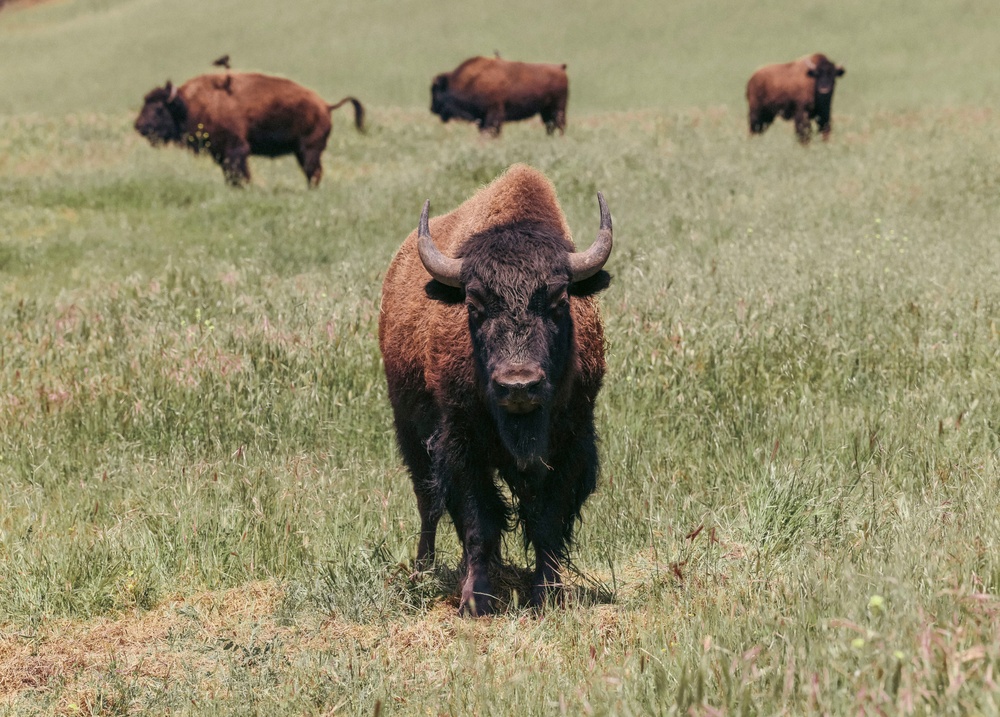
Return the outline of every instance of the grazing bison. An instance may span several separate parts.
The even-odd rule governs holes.
[[[389,267],[383,285],[378,334],[399,447],[411,475],[421,521],[416,567],[424,570],[434,562],[436,528],[444,509],[449,513],[463,547],[460,613],[478,615],[492,613],[495,603],[488,568],[500,562],[501,533],[516,520],[536,554],[531,603],[541,605],[548,591],[560,586],[560,564],[567,560],[574,527],[584,501],[595,489],[598,466],[593,407],[605,372],[603,328],[595,296],[611,279],[602,269],[612,250],[612,219],[599,192],[600,226],[595,243],[586,251],[576,252],[552,185],[540,172],[517,164],[453,211],[428,221],[428,202],[424,206],[418,229],[409,235]],[[514,506],[506,500],[493,471],[508,485]]]
[[[330,112],[349,101],[353,104],[357,130],[363,130],[364,108],[356,98],[348,97],[330,106],[316,93],[287,79],[256,73],[227,72],[197,76],[176,88],[169,80],[165,86],[151,91],[144,97],[144,105],[134,125],[136,130],[154,145],[173,142],[190,148],[196,153],[206,150],[221,167],[228,182],[237,186],[251,179],[246,160],[249,155],[278,156],[294,153],[311,186],[318,186],[322,176],[321,156],[331,130]]]
[[[828,140],[831,129],[830,113],[835,82],[836,78],[844,75],[846,69],[831,62],[824,54],[816,53],[788,63],[767,65],[757,70],[751,77],[747,85],[746,94],[749,105],[749,129],[752,134],[762,134],[777,116],[795,121],[795,130],[801,143],[808,144],[812,130],[811,120],[815,119],[824,140]]]
[[[557,129],[563,134],[566,126],[566,109],[568,98],[568,78],[565,65],[524,63],[504,60],[498,56],[494,58],[476,57],[468,59],[451,72],[437,75],[431,85],[431,112],[440,116],[443,123],[455,118],[476,122],[482,132],[499,136],[503,122],[522,120],[539,113],[550,135]]]

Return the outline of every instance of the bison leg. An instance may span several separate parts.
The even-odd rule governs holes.
[[[322,148],[318,152],[314,149],[299,149],[295,154],[297,160],[307,179],[310,189],[319,186],[323,173],[321,162],[321,156]]]
[[[412,483],[417,502],[421,525],[416,557],[414,566],[416,574],[432,567],[435,560],[436,529],[443,511],[444,502],[438,484],[432,479],[431,462],[425,445],[414,426],[409,420],[412,416],[401,417],[398,413],[396,421],[398,443],[405,462],[410,471]]]
[[[774,115],[762,110],[751,110],[748,115],[749,131],[752,134],[762,134],[770,125],[773,121]]]
[[[795,123],[795,131],[800,143],[805,145],[810,142],[812,131],[811,121],[808,114],[805,110],[800,110],[795,115],[794,121]]]
[[[561,135],[564,134],[566,122],[566,109],[564,103],[557,103],[555,106],[547,108],[540,113],[543,121],[545,123],[547,134],[552,135],[558,129]]]
[[[484,134],[489,134],[495,137],[500,137],[504,117],[504,108],[501,106],[491,108],[487,111],[485,116],[480,123],[480,132]]]
[[[465,568],[459,614],[475,616],[487,615],[494,612],[494,596],[489,571],[491,565],[499,562],[501,534],[506,522],[507,509],[498,492],[488,471],[484,471],[478,475],[467,474],[464,478],[465,484],[449,502],[449,511],[456,523],[463,545],[463,561]]]
[[[494,482],[491,470],[477,460],[475,451],[458,440],[439,439],[433,451],[433,473],[441,485],[447,486],[446,505],[463,547],[464,574],[459,611],[461,615],[480,616],[494,612],[494,597],[489,572],[490,565],[499,562],[501,534],[507,522],[507,507]]]
[[[240,186],[249,181],[250,177],[247,161],[250,151],[249,145],[244,142],[227,145],[219,161],[227,182],[233,186]]]
[[[565,114],[561,112],[558,111],[550,113],[543,113],[542,117],[548,135],[553,135],[558,128],[560,134],[564,134],[565,124]]]
[[[830,117],[821,115],[817,118],[818,128],[823,141],[828,141],[832,128]]]
[[[574,526],[584,502],[596,487],[598,461],[595,436],[592,424],[563,455],[561,460],[553,460],[552,469],[527,482],[539,487],[520,499],[520,516],[524,526],[526,539],[533,544],[536,554],[531,596],[531,605],[541,607],[551,593],[561,590],[560,566],[568,559]]]

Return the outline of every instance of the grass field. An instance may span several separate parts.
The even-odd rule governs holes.
[[[493,6],[377,2],[322,11],[303,1],[194,4],[185,0],[76,0],[0,10],[0,382],[0,714],[119,715],[546,715],[995,714],[1000,656],[1000,304],[997,206],[1000,112],[984,78],[1000,57],[991,29],[1000,13],[988,2],[793,3],[777,0],[751,13],[744,2],[637,4],[630,11],[595,2]],[[585,507],[566,606],[536,614],[519,606],[525,557],[515,536],[507,544],[506,611],[492,619],[456,617],[458,542],[445,527],[435,575],[415,584],[408,579],[419,526],[415,502],[395,445],[375,334],[381,276],[427,199],[443,213],[518,160],[531,163],[552,178],[579,244],[588,245],[598,225],[595,192],[604,191],[616,221],[611,286],[603,296],[610,368],[597,413],[603,463],[599,490]],[[360,136],[337,114],[321,188],[309,192],[294,160],[251,158],[252,186],[231,191],[212,162],[172,149],[152,150],[130,127],[143,93],[166,78],[185,79],[225,50],[243,67],[279,71],[336,98],[350,90],[369,103],[371,130]],[[549,139],[537,121],[507,126],[500,141],[482,140],[470,125],[441,124],[425,110],[430,75],[495,47],[507,56],[569,61],[572,87],[567,135]],[[786,122],[748,141],[741,89],[755,65],[823,49],[849,70],[837,88],[832,141],[801,149]]]

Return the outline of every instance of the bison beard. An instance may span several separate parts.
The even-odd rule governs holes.
[[[565,562],[581,507],[596,485],[597,453],[592,409],[604,372],[603,335],[595,301],[590,297],[605,287],[610,277],[601,269],[611,250],[611,219],[601,195],[601,233],[588,252],[574,252],[550,183],[536,171],[518,164],[451,214],[435,219],[437,239],[454,257],[443,255],[431,237],[426,204],[418,232],[408,238],[388,270],[383,288],[379,335],[399,445],[410,472],[422,522],[416,567],[423,570],[433,562],[437,522],[447,508],[463,546],[461,613],[479,615],[493,612],[495,602],[488,567],[499,563],[502,532],[516,519],[536,554],[531,600],[537,606],[560,584],[559,565]],[[497,484],[494,472],[508,485],[514,504],[509,506]]]

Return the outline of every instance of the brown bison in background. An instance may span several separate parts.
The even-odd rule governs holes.
[[[294,154],[310,185],[317,186],[322,178],[321,156],[331,130],[330,112],[349,101],[353,104],[357,130],[363,130],[364,108],[356,98],[348,97],[333,105],[327,104],[318,94],[287,79],[256,73],[228,72],[200,75],[177,87],[168,81],[164,87],[154,89],[145,96],[144,105],[134,125],[136,130],[154,145],[172,142],[186,146],[196,153],[207,151],[222,168],[226,178],[232,185],[239,185],[251,179],[247,161],[249,155],[277,156]]]
[[[815,119],[824,140],[828,140],[831,129],[830,113],[835,82],[836,78],[844,75],[844,68],[833,63],[821,52],[788,63],[767,65],[757,70],[751,77],[747,85],[746,94],[749,105],[749,129],[752,134],[762,134],[777,116],[795,121],[795,130],[801,143],[805,144],[809,142],[812,129],[811,120]]]
[[[598,465],[593,407],[605,372],[603,328],[595,296],[611,279],[602,269],[612,250],[612,221],[602,195],[598,193],[601,218],[597,239],[587,251],[576,252],[553,187],[541,173],[524,165],[516,165],[449,214],[428,220],[428,203],[424,207],[418,230],[409,235],[391,263],[384,280],[379,321],[379,337],[399,446],[410,473],[422,522],[415,566],[425,570],[434,562],[436,525],[447,509],[463,547],[460,612],[479,616],[495,610],[489,567],[500,563],[501,535],[516,520],[537,555],[530,601],[543,604],[548,590],[560,587],[560,565],[565,562],[581,507],[596,485]],[[509,488],[514,505],[509,504],[494,475],[495,470]]]
[[[436,75],[431,86],[431,112],[440,116],[443,122],[455,118],[476,122],[481,130],[499,136],[503,122],[522,120],[539,113],[550,135],[557,129],[563,134],[566,124],[566,109],[568,98],[568,78],[565,64],[535,64],[502,60],[499,55],[495,58],[477,57],[468,59],[451,72]]]

